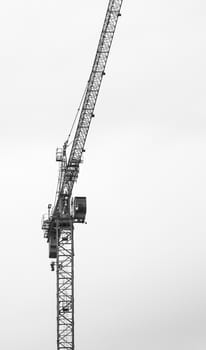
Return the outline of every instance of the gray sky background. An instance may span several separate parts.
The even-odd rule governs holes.
[[[206,350],[206,222],[205,218],[206,198],[206,108],[205,104],[206,86],[206,4],[204,0],[138,1],[125,0],[100,93],[86,148],[85,159],[74,194],[88,196],[87,225],[77,226],[75,233],[75,291],[75,314],[76,350],[126,350]],[[54,152],[66,139],[91,69],[107,5],[105,1],[9,0],[0,3],[0,89],[1,215],[1,248],[0,348],[6,350],[16,349],[27,350],[56,350],[56,276],[50,272],[47,245],[41,230],[41,216],[54,198],[58,173]]]

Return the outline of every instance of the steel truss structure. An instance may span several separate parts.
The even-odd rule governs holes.
[[[74,222],[84,222],[86,213],[86,209],[83,204],[83,197],[77,197],[79,205],[75,206],[74,214],[71,210],[71,205],[72,193],[74,184],[78,177],[80,165],[82,161],[82,157],[92,117],[94,117],[94,111],[101,85],[102,79],[105,74],[105,69],[121,8],[123,0],[109,0],[105,18],[96,53],[92,69],[81,106],[78,123],[69,156],[67,156],[68,140],[63,144],[62,153],[58,151],[56,160],[60,162],[58,182],[55,200],[52,211],[50,204],[48,207],[48,216],[43,218],[42,228],[44,231],[44,236],[49,244],[49,258],[56,259],[56,263],[51,263],[52,270],[54,270],[54,264],[56,264],[57,284],[57,350],[74,350],[74,259],[73,242]]]
[[[73,261],[74,257],[73,238],[73,224],[72,220],[68,220],[62,227],[61,221],[57,220],[56,225],[57,244],[58,244],[56,265],[57,283],[57,350],[74,350],[74,274]]]
[[[63,158],[64,166],[60,167],[60,171],[57,189],[57,193],[55,207],[54,205],[53,215],[55,215],[59,209],[59,200],[65,192],[69,197],[71,196],[74,184],[78,177],[80,164],[82,159],[83,152],[91,121],[94,116],[94,111],[97,99],[100,89],[103,77],[105,74],[105,69],[111,46],[113,39],[123,0],[110,0],[108,6],[98,45],[94,61],[88,82],[80,114],[79,119],[71,149],[68,162],[65,162],[66,154],[66,142],[64,148],[65,152]]]

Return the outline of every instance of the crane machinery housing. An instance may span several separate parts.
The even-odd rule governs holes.
[[[75,223],[84,223],[86,214],[86,197],[76,197],[72,198],[72,193],[74,185],[78,178],[79,170],[90,125],[100,88],[112,42],[120,12],[123,0],[110,0],[107,9],[94,61],[87,85],[79,109],[78,121],[73,141],[69,144],[69,138],[64,142],[63,147],[56,150],[56,161],[59,162],[59,173],[55,201],[53,207],[49,204],[47,214],[43,216],[42,225],[44,236],[47,240],[49,248],[49,258],[54,259],[51,263],[52,270],[56,269],[57,291],[57,350],[74,350],[74,253],[73,236]],[[70,153],[68,151],[70,145]]]

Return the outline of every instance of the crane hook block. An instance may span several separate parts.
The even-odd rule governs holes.
[[[57,148],[56,151],[56,161],[62,161],[63,159],[63,149],[61,148]]]
[[[74,222],[79,223],[83,223],[85,222],[86,212],[86,197],[75,197],[73,201],[73,214]]]

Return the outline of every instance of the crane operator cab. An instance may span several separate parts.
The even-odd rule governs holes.
[[[74,222],[79,223],[83,223],[85,222],[86,212],[86,197],[75,197],[72,201],[72,207]]]

